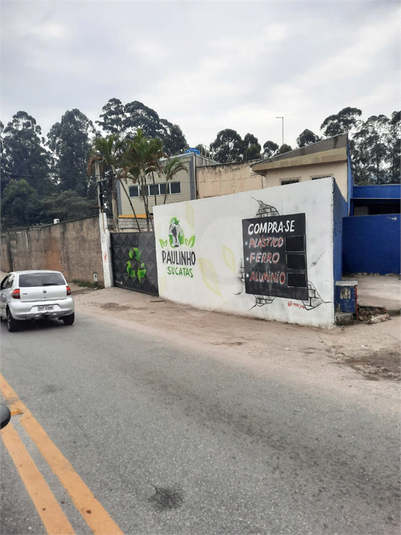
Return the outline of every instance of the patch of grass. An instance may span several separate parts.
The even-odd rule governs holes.
[[[94,288],[103,288],[103,286],[96,282],[91,282],[75,279],[73,279],[72,282],[77,285],[81,287]]]

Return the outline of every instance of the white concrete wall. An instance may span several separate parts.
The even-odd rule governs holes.
[[[191,305],[198,308],[255,317],[269,320],[325,327],[334,325],[334,261],[333,257],[334,243],[335,184],[334,179],[328,178],[320,180],[217,197],[155,207],[154,211],[158,268],[158,280],[160,296],[173,301]],[[244,265],[244,255],[248,250],[244,243],[242,220],[255,218],[261,205],[273,206],[281,217],[296,214],[305,214],[307,277],[309,284],[308,299],[300,299],[278,296],[260,298],[245,291],[244,277],[240,275]],[[180,232],[177,248],[171,246],[169,231],[172,218],[179,220]],[[280,283],[273,286],[280,293]],[[342,240],[337,232],[335,240]],[[282,254],[284,249],[276,249]],[[184,259],[188,263],[182,266]]]

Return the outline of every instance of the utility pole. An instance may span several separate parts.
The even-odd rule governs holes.
[[[282,145],[284,145],[284,117],[282,116],[278,116],[280,117],[276,117],[276,119],[281,119],[282,123]]]
[[[95,163],[95,173],[97,189],[97,193],[98,205],[99,213],[103,213],[103,203],[100,180],[101,180],[100,172],[100,168],[99,161],[97,160],[93,163]]]
[[[100,241],[102,258],[104,284],[105,288],[112,287],[113,285],[113,273],[111,257],[111,242],[110,233],[108,228],[107,215],[103,210],[103,200],[102,198],[100,168],[99,161],[95,161],[95,172],[97,187],[99,214]]]

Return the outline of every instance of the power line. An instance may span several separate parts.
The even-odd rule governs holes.
[[[6,171],[2,171],[3,176],[5,175],[9,177],[26,178],[35,178],[33,179],[40,178],[52,178],[51,176],[47,175],[33,175],[27,174],[11,173]],[[66,175],[62,175],[62,176],[58,175],[56,178],[60,179],[61,178],[82,178],[83,175],[79,176]],[[86,174],[85,177],[94,177],[94,175],[90,175]]]

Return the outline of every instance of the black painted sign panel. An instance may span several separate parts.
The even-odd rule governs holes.
[[[307,300],[308,292],[305,213],[297,214],[256,218],[242,220],[245,276],[245,289],[248,294],[271,296]]]

